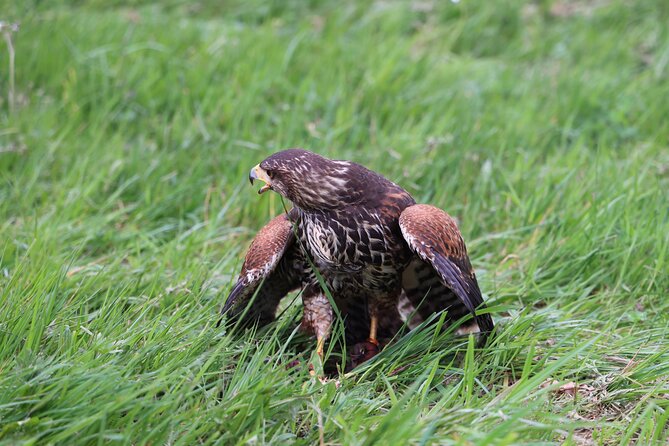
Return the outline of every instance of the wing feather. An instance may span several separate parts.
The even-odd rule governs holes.
[[[399,217],[400,229],[411,250],[417,255],[418,259],[410,264],[403,275],[403,288],[409,300],[417,307],[421,319],[426,319],[430,313],[447,309],[452,320],[469,312],[473,315],[480,330],[486,332],[490,331],[495,327],[489,314],[476,314],[476,310],[485,307],[475,274],[469,260],[464,242],[453,218],[443,211],[433,206],[420,204],[407,207]],[[439,283],[430,280],[435,276],[439,279]],[[453,300],[453,294],[458,298]]]
[[[294,243],[295,239],[291,222],[286,215],[282,214],[274,218],[260,230],[252,242],[247,253],[237,281],[229,293],[222,310],[222,314],[226,314],[235,320],[242,316],[245,322],[256,322],[260,325],[264,325],[274,320],[276,309],[280,301],[286,294],[300,286],[301,281],[299,264],[301,260],[300,251]]]

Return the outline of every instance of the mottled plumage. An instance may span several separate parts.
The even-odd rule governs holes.
[[[237,282],[229,294],[223,311],[233,317],[239,318],[243,315],[246,322],[258,321],[260,325],[264,325],[274,320],[276,309],[281,299],[288,293],[301,285],[301,277],[304,266],[301,251],[294,246],[294,234],[291,223],[286,215],[278,215],[260,230],[252,242],[247,253]],[[253,298],[253,305],[248,304]]]
[[[250,180],[259,179],[267,183],[259,192],[272,189],[290,200],[294,206],[290,213],[275,218],[259,232],[248,251],[240,276],[225,304],[224,311],[236,316],[246,313],[245,320],[264,324],[273,320],[279,301],[291,290],[302,288],[304,310],[302,326],[323,341],[329,334],[333,312],[314,271],[314,266],[322,277],[344,319],[347,343],[363,343],[368,338],[376,345],[376,338],[389,339],[406,323],[411,328],[437,311],[446,310],[450,321],[454,321],[483,308],[483,300],[460,233],[454,220],[444,212],[432,206],[416,204],[407,191],[380,175],[353,162],[330,160],[305,150],[291,149],[274,154],[251,170]],[[491,317],[486,313],[476,315],[465,330],[490,331],[494,327]]]

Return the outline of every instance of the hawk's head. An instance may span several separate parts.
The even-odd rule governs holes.
[[[249,176],[251,183],[257,179],[262,181],[266,184],[257,192],[261,194],[268,190],[273,190],[285,197],[299,207],[307,209],[330,208],[348,204],[355,200],[357,185],[352,177],[352,170],[363,167],[350,162],[332,160],[302,149],[288,149],[272,155],[251,169]]]

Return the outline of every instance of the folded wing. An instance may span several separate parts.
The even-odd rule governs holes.
[[[469,313],[475,316],[474,323],[463,327],[461,331],[475,331],[490,332],[494,327],[492,319],[489,314],[477,314],[477,310],[485,308],[475,274],[469,260],[464,242],[454,219],[442,210],[432,206],[420,204],[407,207],[399,217],[400,228],[404,238],[416,256],[403,272],[402,281],[403,295],[400,304],[400,310],[406,317],[411,311],[413,314],[408,324],[412,327],[437,311],[447,310],[449,319],[454,322]]]
[[[238,279],[227,298],[223,308],[222,313],[233,319],[242,319],[242,324],[257,323],[262,326],[274,320],[280,300],[288,293],[301,285],[299,273],[303,269],[298,266],[301,261],[300,251],[295,244],[295,238],[291,221],[283,214],[276,217],[260,230],[252,242],[247,253]]]

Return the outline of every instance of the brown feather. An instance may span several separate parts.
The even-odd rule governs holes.
[[[223,309],[234,316],[249,313],[249,320],[264,323],[273,320],[279,301],[291,290],[302,286],[304,309],[302,328],[319,336],[328,337],[333,316],[329,295],[343,318],[347,343],[364,342],[370,334],[371,315],[375,313],[378,324],[377,337],[389,339],[396,335],[411,312],[418,313],[407,322],[410,328],[436,312],[447,310],[452,322],[483,307],[483,300],[460,233],[454,220],[444,212],[432,206],[417,205],[409,193],[381,175],[353,162],[331,160],[306,150],[291,149],[273,154],[259,164],[273,190],[290,200],[294,205],[289,217],[279,216],[262,229],[251,244],[238,279]],[[482,331],[494,328],[490,314],[478,314],[474,319]]]
[[[224,305],[222,313],[227,314],[233,319],[243,318],[242,322],[246,324],[255,322],[262,326],[274,320],[277,307],[281,299],[289,292],[301,286],[301,278],[300,271],[303,266],[303,259],[298,248],[294,244],[295,239],[291,222],[284,213],[274,218],[260,230],[252,242],[246,255],[241,272]],[[248,304],[253,300],[253,305]]]
[[[407,297],[418,310],[419,315],[423,320],[430,314],[440,310],[448,309],[450,320],[456,320],[468,311],[473,315],[481,331],[491,331],[494,325],[489,314],[476,314],[476,310],[484,308],[483,300],[476,277],[468,257],[466,247],[456,223],[454,219],[441,209],[428,205],[421,204],[407,207],[399,217],[400,228],[410,248],[419,257],[403,273],[403,287]]]
[[[284,213],[275,217],[260,230],[253,240],[245,257],[240,276],[244,276],[255,270],[260,271],[272,271],[286,250],[294,242],[294,234],[292,228],[292,224]]]

